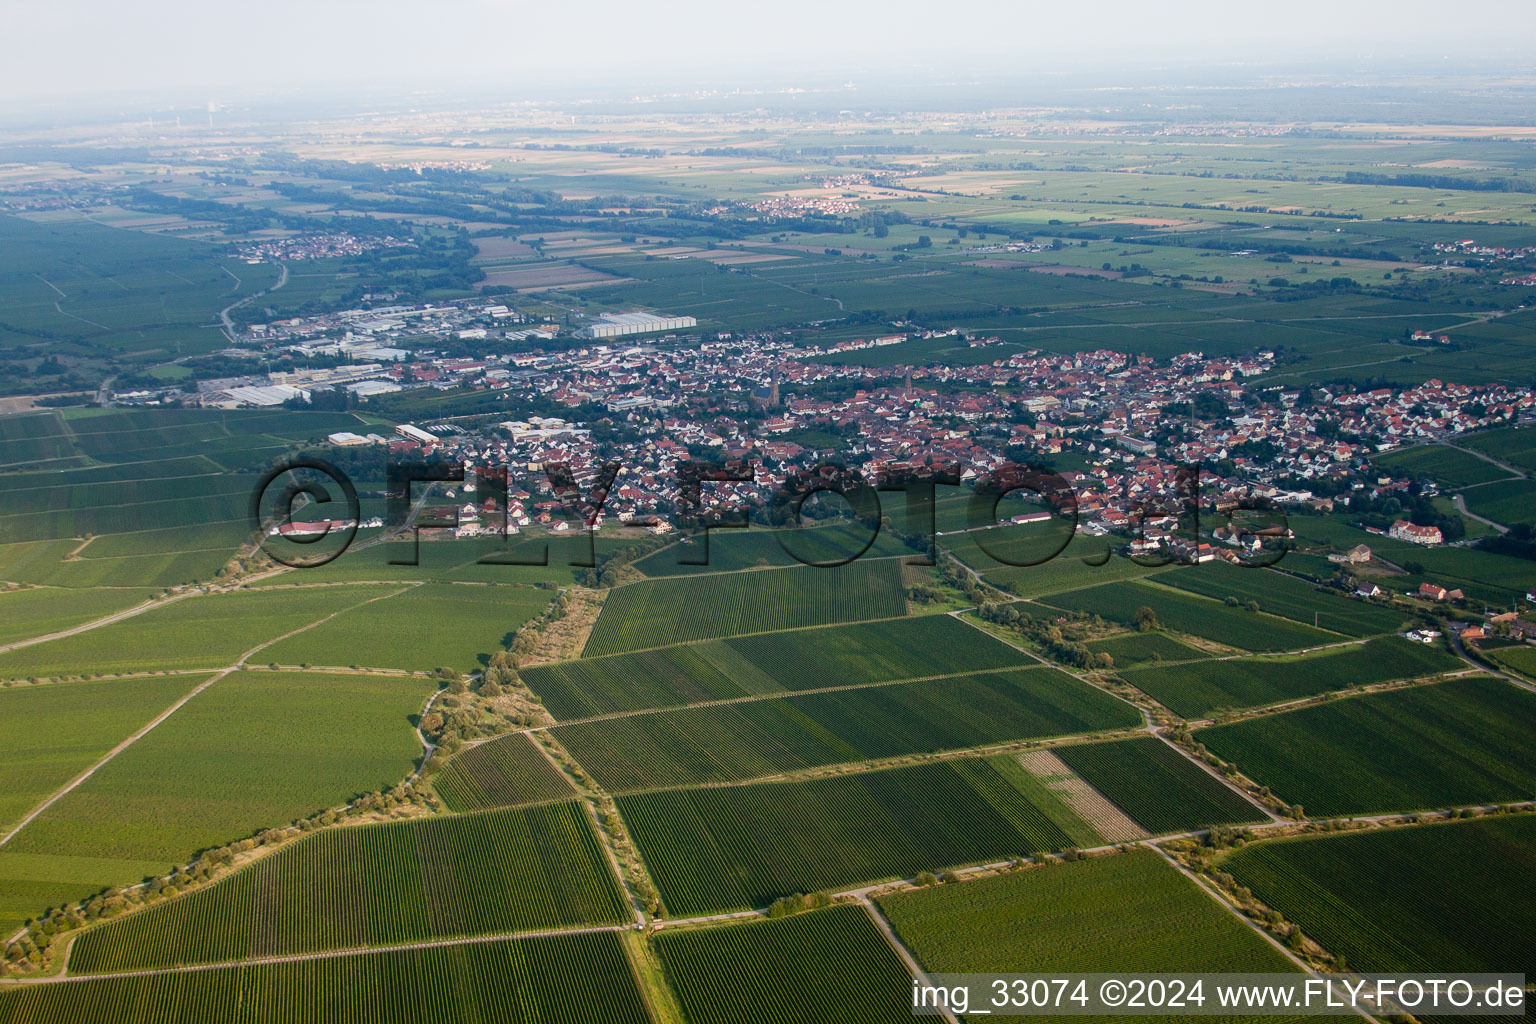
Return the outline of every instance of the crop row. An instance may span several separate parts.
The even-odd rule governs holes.
[[[1396,679],[1420,677],[1460,667],[1463,663],[1441,648],[1412,643],[1399,637],[1383,637],[1356,646],[1326,650],[1298,658],[1234,658],[1165,667],[1149,667],[1123,674],[1125,679],[1185,718],[1201,718],[1219,709],[1248,707],[1299,699],[1336,689]]]
[[[616,588],[610,594],[584,651],[588,657],[704,639],[831,623],[900,616],[906,609],[898,560],[860,561],[832,570],[803,565],[792,568],[640,582]]]
[[[574,790],[568,781],[528,735],[515,733],[470,748],[455,755],[434,780],[435,790],[450,809],[459,812],[520,805],[574,796]]]
[[[1262,611],[1348,635],[1360,637],[1395,631],[1402,623],[1405,616],[1391,608],[1349,598],[1340,593],[1320,589],[1300,578],[1268,569],[1235,567],[1221,562],[1213,562],[1158,576],[1158,583],[1220,600],[1230,597],[1244,603],[1254,600]]]
[[[1536,870],[1536,817],[1522,816],[1417,828],[1382,830],[1253,844],[1231,857],[1223,866],[1242,884],[1335,955],[1343,955],[1354,970],[1376,972],[1486,972],[1524,970],[1536,962],[1536,934],[1532,928],[1529,884]]]
[[[1146,737],[1114,742],[1067,746],[1056,751],[1061,760],[1092,786],[1110,799],[1146,830],[1154,834],[1185,831],[1213,825],[1260,821],[1266,816],[1252,804],[1158,738]]]
[[[559,720],[616,712],[661,708],[759,694],[890,681],[1010,667],[1026,662],[1024,657],[1004,643],[947,615],[931,615],[747,636],[528,668],[522,677]]]
[[[472,1020],[516,1024],[648,1024],[643,998],[617,932],[553,936],[232,967],[21,986],[0,993],[0,1024],[209,1024],[457,1024]]]
[[[835,763],[972,747],[1012,740],[1081,733],[1140,724],[1140,714],[1132,707],[1064,673],[1042,667],[798,695],[605,719],[555,728],[556,739],[610,792],[628,792],[646,788],[740,780]]]
[[[1282,651],[1314,646],[1336,640],[1338,636],[1286,619],[1264,615],[1217,601],[1143,583],[1130,582],[1111,584],[1049,595],[1042,603],[1065,610],[1092,613],[1120,623],[1130,624],[1142,607],[1150,608],[1162,626],[1249,651]]]
[[[1303,805],[1310,814],[1327,816],[1431,808],[1526,799],[1536,795],[1536,752],[1529,740],[1536,723],[1536,694],[1491,677],[1468,677],[1432,685],[1365,695],[1198,731],[1195,736],[1211,750],[1289,802]]]
[[[536,808],[322,831],[214,885],[88,931],[76,941],[69,960],[72,972],[94,973],[402,943],[435,938],[617,922],[624,918],[625,907],[606,859],[577,801]]]
[[[690,1024],[765,1024],[855,1021],[865,1024],[902,1024],[911,1020],[909,973],[862,906],[841,905],[788,917],[698,930],[659,931],[654,938],[656,953]]]
[[[670,911],[679,916],[766,906],[780,896],[821,890],[1070,845],[1069,837],[984,760],[956,760],[788,783],[770,783],[644,793],[618,798],[618,805]]]

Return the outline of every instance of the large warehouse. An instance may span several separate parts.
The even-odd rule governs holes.
[[[644,312],[605,314],[578,331],[579,336],[594,338],[609,338],[627,335],[686,329],[698,326],[696,318],[688,316],[674,317]]]

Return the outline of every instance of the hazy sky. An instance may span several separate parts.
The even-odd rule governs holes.
[[[56,95],[117,95],[175,89],[214,98],[277,88],[330,84],[391,91],[533,81],[576,84],[594,77],[612,80],[643,74],[651,81],[672,69],[728,87],[743,75],[813,68],[836,74],[844,67],[1011,68],[1114,66],[1118,60],[1175,67],[1220,61],[1299,60],[1416,55],[1476,60],[1479,55],[1507,59],[1536,52],[1536,2],[1528,0],[1285,0],[1278,2],[1183,0],[921,0],[782,0],[752,4],[690,0],[595,0],[531,4],[514,0],[266,0],[241,4],[214,0],[0,0],[0,103]]]

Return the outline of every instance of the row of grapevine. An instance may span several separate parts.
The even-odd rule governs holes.
[[[1536,961],[1536,933],[1530,928],[1530,880],[1536,873],[1536,816],[1522,815],[1422,827],[1385,829],[1252,844],[1230,857],[1223,866],[1258,897],[1359,972],[1473,972],[1528,971]]]
[[[1354,647],[1333,648],[1298,658],[1235,658],[1164,667],[1149,667],[1123,674],[1125,679],[1181,716],[1192,719],[1206,716],[1219,709],[1248,707],[1299,699],[1340,688],[1402,678],[1413,678],[1464,667],[1464,663],[1439,647],[1416,644],[1400,637],[1382,637]]]
[[[569,719],[614,712],[656,709],[755,694],[910,679],[1018,666],[1029,661],[1017,651],[985,633],[947,615],[932,615],[759,634],[528,668],[522,676],[556,718]]]
[[[322,831],[219,883],[86,932],[75,943],[69,962],[74,973],[103,972],[394,944],[434,938],[620,922],[627,912],[610,867],[579,801],[532,808]]]
[[[470,748],[456,755],[434,779],[434,788],[448,808],[460,812],[521,805],[575,796],[572,785],[526,733],[515,733]]]
[[[1055,750],[1060,759],[1150,833],[1157,834],[1197,829],[1213,825],[1263,821],[1267,817],[1263,811],[1161,740],[1149,737],[1106,743],[1065,746]]]
[[[649,1024],[644,1002],[618,932],[596,932],[222,968],[20,986],[0,993],[0,1024],[393,1024],[460,1024],[465,1021],[495,1021],[502,1024]]]
[[[912,1020],[909,972],[861,905],[841,905],[784,918],[698,930],[658,932],[653,940],[667,980],[673,985],[689,1024],[743,1024],[751,1022],[898,1024]]]
[[[983,760],[956,760],[789,783],[773,783],[642,793],[618,798],[619,807],[671,913],[682,916],[766,906],[782,895],[848,887],[860,883],[1072,845],[1066,834]]]
[[[1530,799],[1536,792],[1536,750],[1529,741],[1536,724],[1536,694],[1492,677],[1464,677],[1437,684],[1359,696],[1203,730],[1196,734],[1211,750],[1289,802],[1300,804],[1311,814],[1331,816],[1446,807]]]
[[[839,622],[902,616],[906,609],[898,559],[858,561],[834,570],[807,566],[782,569],[647,581],[616,588],[610,593],[584,650],[587,657],[706,639]]]
[[[610,792],[623,793],[658,787],[741,780],[822,765],[986,745],[1006,741],[1135,726],[1142,720],[1136,709],[1064,673],[1039,667],[904,683],[881,685],[620,717],[559,727],[553,731],[563,746]]]
[[[1130,623],[1140,608],[1149,606],[1163,626],[1237,648],[1256,652],[1294,650],[1339,640],[1338,636],[1294,621],[1227,606],[1224,602],[1139,582],[1123,582],[1053,594],[1040,600],[1045,604],[1065,610],[1092,613],[1117,622]]]

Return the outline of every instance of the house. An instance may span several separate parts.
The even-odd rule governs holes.
[[[1441,532],[1437,527],[1416,525],[1406,520],[1397,520],[1392,525],[1388,533],[1391,538],[1411,543],[1429,546],[1441,544],[1443,539]]]
[[[1448,597],[1447,589],[1431,583],[1423,583],[1418,587],[1417,596],[1439,602],[1443,601]]]
[[[1367,582],[1357,586],[1353,592],[1355,596],[1365,599],[1372,599],[1378,597],[1382,594],[1381,588],[1375,584]]]
[[[1361,564],[1369,562],[1372,556],[1371,548],[1364,544],[1360,544],[1346,552],[1336,552],[1328,555],[1328,559],[1332,562],[1344,564]]]
[[[1484,639],[1486,635],[1484,628],[1479,625],[1467,625],[1459,634],[1461,640],[1466,641]]]

